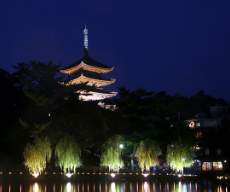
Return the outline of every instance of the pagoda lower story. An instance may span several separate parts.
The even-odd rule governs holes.
[[[117,92],[108,92],[104,91],[100,90],[102,91],[98,90],[97,92],[95,91],[80,90],[78,93],[80,93],[79,100],[88,101],[102,100],[113,97],[117,95]]]

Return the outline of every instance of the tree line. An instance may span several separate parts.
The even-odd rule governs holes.
[[[156,165],[158,156],[161,156],[171,162],[171,166],[175,169],[181,170],[178,167],[186,166],[191,164],[191,157],[192,153],[190,149],[194,144],[195,140],[194,132],[190,129],[182,122],[173,123],[171,120],[165,120],[165,117],[171,112],[189,109],[206,112],[208,115],[210,106],[219,105],[228,105],[227,101],[221,98],[217,99],[200,91],[195,95],[188,97],[183,96],[179,94],[169,95],[164,91],[154,92],[139,88],[133,91],[128,90],[122,86],[118,88],[119,98],[107,99],[104,102],[108,104],[115,104],[117,109],[113,111],[104,109],[98,106],[96,101],[91,101],[83,102],[78,99],[79,95],[76,92],[81,89],[93,89],[85,84],[79,85],[70,85],[66,86],[62,83],[66,77],[59,74],[61,64],[57,65],[51,62],[45,63],[34,61],[27,63],[19,63],[15,66],[16,72],[11,74],[3,69],[0,70],[1,84],[1,129],[0,140],[2,148],[0,150],[2,157],[2,165],[12,163],[23,162],[26,167],[32,172],[42,172],[45,168],[47,162],[53,158],[56,165],[65,171],[73,171],[78,167],[83,165],[81,150],[90,146],[94,146],[102,156],[101,166],[110,166],[114,171],[123,166],[120,155],[120,150],[117,146],[119,142],[127,143],[122,152],[128,154],[137,155],[140,167],[147,170],[151,166]],[[183,153],[183,158],[171,156],[178,149],[184,149],[176,146],[186,146],[184,150],[177,153]],[[180,160],[180,166],[175,164]],[[36,160],[32,157],[37,156]]]

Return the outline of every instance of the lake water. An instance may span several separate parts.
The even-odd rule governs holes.
[[[186,182],[182,181],[172,182],[158,182],[154,181],[130,182],[115,182],[111,181],[95,182],[75,182],[77,181],[71,182],[34,182],[30,183],[26,182],[0,182],[0,192],[230,192],[230,186],[220,185],[208,184],[196,182]]]

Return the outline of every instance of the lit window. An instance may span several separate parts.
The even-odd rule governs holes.
[[[203,172],[204,171],[208,171],[212,170],[212,162],[203,162],[202,167]]]
[[[213,162],[213,170],[222,170],[223,169],[223,165],[222,162]]]
[[[202,132],[197,132],[196,137],[197,138],[202,137]]]

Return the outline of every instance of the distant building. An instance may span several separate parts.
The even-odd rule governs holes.
[[[88,54],[88,30],[85,25],[85,29],[83,30],[84,38],[84,45],[85,53],[83,57],[81,59],[69,66],[60,70],[60,72],[70,75],[70,79],[65,84],[65,85],[76,84],[81,84],[86,83],[86,85],[90,86],[95,87],[95,89],[87,90],[79,90],[80,95],[78,99],[85,101],[90,101],[101,100],[115,96],[116,96],[117,92],[108,92],[103,90],[102,87],[108,85],[109,85],[115,82],[115,79],[106,79],[101,77],[101,74],[104,74],[109,72],[113,70],[114,68],[115,67],[110,67],[99,62],[91,58]]]
[[[209,175],[222,176],[227,173],[228,173],[229,169],[229,158],[230,152],[222,145],[216,142],[217,138],[213,138],[213,141],[203,139],[203,135],[209,133],[210,131],[217,130],[221,127],[222,120],[225,118],[229,118],[230,116],[227,112],[227,107],[223,106],[210,106],[210,112],[211,116],[203,115],[197,116],[184,120],[187,126],[194,130],[196,134],[196,144],[193,148],[195,152],[194,167],[198,172],[204,175]],[[218,137],[218,135],[215,136]]]

